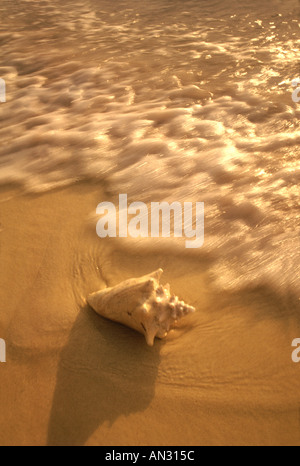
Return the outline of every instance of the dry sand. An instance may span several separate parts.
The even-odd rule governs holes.
[[[216,292],[210,283],[207,263],[198,259],[177,257],[169,254],[145,254],[122,251],[111,241],[97,238],[94,223],[88,218],[105,196],[96,185],[79,184],[74,187],[42,195],[24,195],[11,188],[2,190],[0,197],[0,275],[1,289],[0,336],[7,342],[7,362],[0,365],[0,445],[11,445],[300,445],[300,366],[291,361],[291,341],[300,334],[297,299],[286,301],[267,288],[231,294]],[[197,313],[189,317],[164,341],[157,341],[153,348],[147,347],[143,336],[99,317],[85,303],[86,294],[102,287],[114,285],[124,279],[150,272],[160,266],[165,270],[164,279],[180,297],[197,308]]]

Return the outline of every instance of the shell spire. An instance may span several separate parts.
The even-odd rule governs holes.
[[[153,346],[155,337],[164,338],[180,318],[195,311],[194,307],[190,306],[179,300],[177,296],[171,294],[169,285],[164,286],[160,284],[160,280],[163,270],[159,269],[140,278],[133,278],[125,281],[114,287],[108,288],[90,295],[87,300],[89,305],[101,316],[111,320],[125,325],[135,330],[144,335],[149,346]]]

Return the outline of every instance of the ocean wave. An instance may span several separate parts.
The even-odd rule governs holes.
[[[133,0],[112,5],[107,1],[63,3],[56,1],[38,3],[28,0],[24,2],[2,2],[1,10],[0,40],[2,55],[0,75],[6,82],[7,102],[1,104],[0,184],[19,183],[28,191],[40,192],[82,180],[104,180],[113,199],[120,193],[127,193],[131,201],[167,200],[205,202],[206,214],[205,246],[198,254],[208,254],[214,262],[212,272],[216,283],[223,287],[239,287],[270,282],[276,287],[299,289],[299,177],[300,107],[292,101],[291,81],[298,75],[299,15],[298,3],[293,0],[283,2],[210,2],[206,1],[168,2],[153,0],[142,5]],[[170,242],[168,248],[180,251],[179,242]],[[148,244],[136,241],[136,247],[147,248]]]

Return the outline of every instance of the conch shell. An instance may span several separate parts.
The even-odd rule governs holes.
[[[144,335],[149,346],[153,346],[155,337],[164,338],[171,329],[181,317],[195,311],[194,307],[186,305],[183,301],[179,301],[178,297],[170,294],[170,288],[167,284],[164,288],[159,282],[163,270],[159,269],[154,272],[139,278],[135,278],[125,281],[114,287],[105,289],[90,295],[87,300],[89,305],[100,315],[111,320],[125,325],[135,330]]]

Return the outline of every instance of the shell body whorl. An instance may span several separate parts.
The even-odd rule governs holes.
[[[114,287],[105,289],[90,295],[87,300],[89,305],[101,316],[111,320],[125,325],[145,335],[148,345],[153,346],[155,337],[164,338],[170,330],[181,317],[195,311],[194,307],[186,305],[183,301],[179,301],[175,295],[171,296],[169,284],[165,286],[160,285],[159,281],[163,272],[162,268],[158,270],[142,277],[129,279]]]

